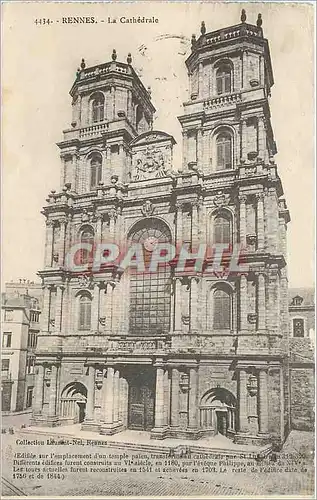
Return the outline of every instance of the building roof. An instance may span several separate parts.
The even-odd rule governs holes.
[[[289,298],[289,304],[292,305],[292,299],[295,297],[301,297],[303,300],[301,304],[302,307],[312,305],[316,304],[315,303],[315,288],[313,287],[301,287],[299,288],[289,288],[288,292]]]
[[[14,294],[10,294],[2,293],[2,308],[26,308],[39,310],[39,302],[37,298],[30,295],[24,294],[20,294],[18,291]]]

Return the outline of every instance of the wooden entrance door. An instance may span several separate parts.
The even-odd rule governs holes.
[[[129,403],[128,422],[128,426],[130,429],[150,431],[154,426],[154,400],[155,396],[154,377],[153,373],[149,370],[144,370],[137,374],[132,374],[129,381]]]
[[[217,418],[217,432],[225,436],[227,435],[228,420],[227,416],[227,412],[222,411],[218,411],[216,412]]]

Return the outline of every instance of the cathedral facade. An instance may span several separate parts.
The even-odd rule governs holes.
[[[263,35],[261,14],[255,25],[247,23],[243,10],[240,24],[210,32],[202,22],[200,37],[192,37],[191,52],[185,62],[188,71],[189,93],[179,120],[183,135],[182,164],[176,169],[173,160],[174,138],[168,133],[152,129],[154,109],[150,94],[134,71],[130,53],[126,62],[119,62],[115,49],[110,61],[88,68],[83,59],[70,92],[72,99],[72,123],[59,144],[62,168],[60,191],[51,191],[43,211],[46,219],[45,267],[39,272],[44,290],[41,333],[38,338],[32,424],[51,426],[81,423],[82,427],[103,434],[114,434],[128,428],[149,431],[154,439],[172,437],[195,439],[220,433],[239,443],[281,445],[289,431],[290,409],[288,356],[288,284],[286,260],[286,233],[289,216],[274,156],[276,151],[270,116],[269,97],[274,82],[268,42]],[[108,243],[126,255],[130,247],[141,249],[145,268],[123,270],[117,258],[98,268],[92,255],[98,246]],[[176,251],[169,261],[149,271],[152,254],[159,245],[170,244]],[[230,272],[231,255],[238,246],[241,250],[243,265],[240,271]],[[188,258],[183,268],[176,263],[182,248],[187,248]],[[203,243],[210,249],[197,267],[197,256]],[[221,266],[215,266],[214,251],[223,248]],[[69,255],[77,249],[77,267],[69,267]]]

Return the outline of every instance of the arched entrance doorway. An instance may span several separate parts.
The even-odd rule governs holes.
[[[74,382],[67,385],[62,392],[61,399],[61,416],[67,418],[72,419],[74,423],[79,423],[83,422],[85,418],[85,414],[87,398],[87,389],[82,383],[78,382]]]
[[[235,434],[236,424],[236,398],[231,392],[223,388],[215,388],[206,392],[201,399],[200,406],[200,425],[202,429],[206,429],[212,430],[214,434],[221,434],[225,436]]]

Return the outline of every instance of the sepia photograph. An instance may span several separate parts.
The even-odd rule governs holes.
[[[128,2],[2,2],[2,119],[1,432],[2,498],[56,499],[113,498],[315,498],[315,221],[315,2],[146,1]]]

